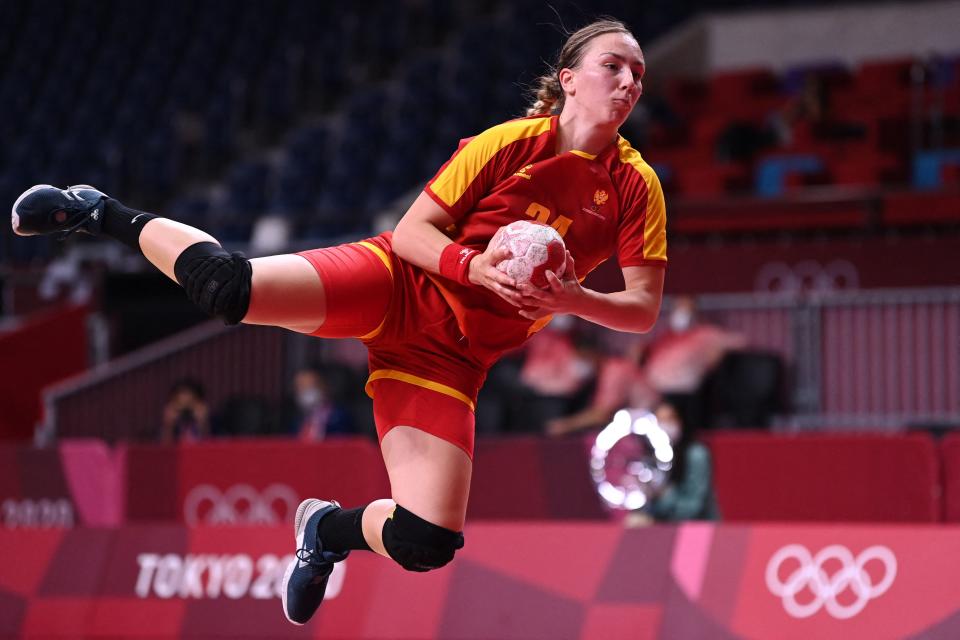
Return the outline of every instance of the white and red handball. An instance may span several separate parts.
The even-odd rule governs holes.
[[[530,221],[520,220],[500,228],[494,237],[497,248],[504,247],[510,250],[512,257],[497,263],[496,268],[517,281],[518,284],[529,283],[538,288],[544,288],[549,285],[545,274],[548,270],[554,272],[558,278],[562,277],[566,262],[566,251],[563,239],[553,227]]]

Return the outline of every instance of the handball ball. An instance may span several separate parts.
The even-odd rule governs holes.
[[[516,280],[518,284],[529,282],[540,289],[549,285],[545,274],[547,270],[553,271],[558,277],[562,277],[565,265],[565,247],[562,237],[553,227],[529,221],[520,220],[500,228],[495,237],[498,247],[505,247],[510,250],[512,257],[497,263],[496,268]]]

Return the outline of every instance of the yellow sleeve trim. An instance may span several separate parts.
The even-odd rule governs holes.
[[[453,206],[463,195],[489,161],[501,150],[513,142],[537,136],[549,131],[551,127],[551,117],[514,120],[490,128],[476,136],[459,152],[436,178],[430,186],[434,194],[449,207]]]
[[[369,377],[365,386],[365,390],[368,396],[374,397],[372,382],[379,379],[393,379],[425,388],[447,395],[463,402],[472,410],[475,410],[475,404],[469,397],[456,389],[447,385],[411,374],[396,370],[380,369],[372,372]]]
[[[390,258],[383,249],[371,243],[364,241],[354,243],[369,250],[378,257],[387,269],[389,273],[393,276],[393,266]],[[381,333],[385,325],[386,319],[386,313],[384,317],[376,328],[370,332],[357,338],[362,341],[367,341],[371,340]]]
[[[620,137],[618,143],[620,161],[631,166],[640,173],[646,184],[648,192],[646,214],[644,225],[644,259],[666,260],[666,220],[664,196],[660,182],[652,167],[644,161],[640,153],[633,148],[626,139]]]

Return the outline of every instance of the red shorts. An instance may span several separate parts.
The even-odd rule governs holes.
[[[326,301],[326,320],[313,335],[321,337],[358,337],[368,346],[370,375],[365,389],[374,401],[374,412],[379,438],[383,438],[392,427],[402,425],[414,427],[453,443],[472,457],[474,438],[474,411],[477,394],[486,375],[486,368],[470,353],[453,313],[439,291],[422,270],[396,257],[391,250],[391,233],[386,233],[357,243],[308,251],[300,254],[313,264],[323,281]]]

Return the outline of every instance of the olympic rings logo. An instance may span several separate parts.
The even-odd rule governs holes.
[[[791,266],[783,262],[775,261],[765,263],[758,271],[755,278],[755,290],[767,292],[794,293],[816,291],[823,292],[842,290],[850,290],[859,288],[859,273],[856,266],[848,260],[836,259],[824,265],[815,260],[805,260]]]
[[[248,484],[237,484],[222,492],[217,488],[208,484],[202,484],[194,487],[186,496],[183,506],[183,515],[185,523],[189,526],[208,525],[276,525],[290,521],[298,503],[299,499],[295,491],[287,485],[273,484],[267,487],[261,493]]]
[[[897,559],[888,547],[877,545],[867,548],[854,558],[852,551],[841,545],[827,546],[814,556],[801,544],[791,544],[780,549],[770,559],[766,568],[766,585],[772,594],[781,598],[786,612],[794,618],[808,618],[824,607],[828,614],[837,619],[848,619],[860,613],[869,601],[882,595],[890,588],[897,574]],[[883,566],[882,578],[875,584],[864,566],[871,562],[880,562]],[[799,563],[798,567],[781,581],[780,573],[785,563]],[[847,604],[840,604],[838,595],[849,589],[854,595],[856,600]],[[830,576],[823,566],[830,561],[838,561],[842,567]],[[797,597],[803,590],[813,593],[813,600],[802,604]]]

